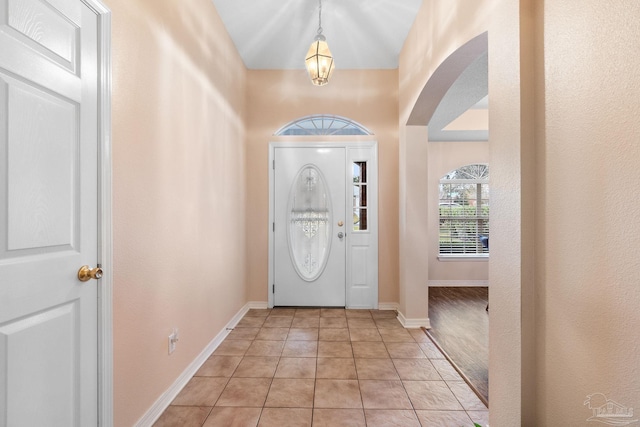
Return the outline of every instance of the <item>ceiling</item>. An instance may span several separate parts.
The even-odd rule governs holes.
[[[305,56],[317,33],[319,4],[317,0],[212,0],[248,69],[303,69]],[[394,69],[398,67],[399,54],[423,0],[322,0],[322,27],[336,64],[336,69]]]
[[[269,69],[304,69],[304,58],[317,33],[319,5],[318,0],[212,0],[224,24],[247,68],[260,70]],[[322,0],[322,28],[334,58],[337,73],[341,69],[397,69],[400,52],[410,29],[422,4],[422,0]],[[475,60],[452,82],[447,83],[435,109],[428,119],[430,141],[480,141],[488,139],[487,54],[479,55],[474,51],[473,56]],[[483,46],[486,53],[486,39]]]

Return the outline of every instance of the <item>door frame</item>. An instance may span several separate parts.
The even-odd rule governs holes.
[[[98,263],[103,267],[103,276],[98,282],[98,320],[97,342],[98,348],[98,426],[113,427],[113,321],[112,299],[113,276],[112,198],[111,90],[112,86],[111,45],[111,10],[100,0],[80,0],[96,14],[98,25],[98,136],[98,214]]]
[[[369,137],[338,137],[314,136],[303,139],[297,137],[295,141],[285,141],[285,137],[281,137],[276,141],[269,142],[269,157],[268,161],[269,179],[269,218],[268,225],[269,235],[268,240],[269,244],[268,251],[268,280],[267,284],[268,308],[274,308],[274,297],[273,288],[275,276],[275,240],[274,236],[275,212],[275,199],[274,195],[275,175],[275,148],[346,148],[345,168],[351,160],[353,152],[367,151],[369,155],[367,161],[371,161],[373,174],[370,189],[372,196],[371,200],[375,203],[375,214],[371,219],[371,232],[374,241],[372,255],[376,261],[369,264],[375,264],[375,277],[371,278],[370,307],[377,309],[378,305],[378,200],[378,180],[377,141]],[[350,297],[350,286],[352,274],[351,265],[352,253],[351,255],[352,238],[348,236],[345,258],[345,299],[347,307],[362,308],[362,302],[354,303]],[[345,193],[345,203],[349,212],[351,209],[348,203],[352,196],[350,190]],[[351,172],[347,171],[347,177],[351,176]],[[348,178],[345,182],[345,189],[347,186]],[[347,234],[351,234],[352,230],[349,230]]]

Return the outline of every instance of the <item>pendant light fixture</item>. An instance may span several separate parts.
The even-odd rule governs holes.
[[[327,84],[335,67],[334,61],[325,37],[322,33],[321,17],[322,11],[322,0],[319,0],[319,25],[316,36],[313,43],[312,43],[306,56],[305,63],[308,72],[313,84],[319,86]]]

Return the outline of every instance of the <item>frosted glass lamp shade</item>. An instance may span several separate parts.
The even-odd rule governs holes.
[[[335,67],[334,61],[328,46],[323,36],[322,38],[314,40],[310,47],[305,60],[306,67],[310,77],[314,85],[321,86],[327,84],[332,74]]]

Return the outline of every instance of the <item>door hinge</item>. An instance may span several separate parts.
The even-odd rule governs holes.
[[[273,284],[272,287],[272,293],[276,294],[275,293],[275,284]]]
[[[275,232],[275,222],[273,222],[272,225],[272,231]]]
[[[272,169],[276,170],[275,169],[275,160],[273,160],[272,163]]]

